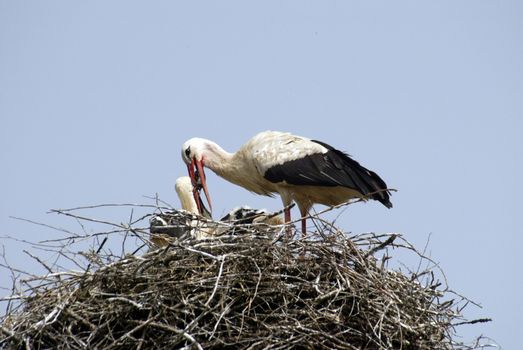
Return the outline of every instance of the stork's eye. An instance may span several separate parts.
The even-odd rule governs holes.
[[[187,147],[185,151],[185,154],[188,159],[190,159],[190,153],[191,155],[190,148],[191,147]]]

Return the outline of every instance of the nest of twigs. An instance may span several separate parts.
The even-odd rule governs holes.
[[[422,271],[404,273],[387,267],[391,248],[415,250],[401,236],[390,234],[364,234],[348,236],[329,226],[323,225],[306,239],[287,240],[285,228],[279,226],[258,228],[254,225],[231,225],[217,238],[197,240],[186,237],[171,240],[168,245],[143,253],[129,254],[109,264],[100,251],[89,254],[89,264],[84,271],[70,271],[53,280],[46,276],[22,298],[20,305],[3,318],[0,330],[0,348],[9,349],[227,349],[472,349],[480,346],[465,346],[454,341],[455,325],[469,322],[462,320],[461,311],[466,301],[451,292],[434,277],[433,265]],[[146,233],[129,227],[134,233],[146,237]]]

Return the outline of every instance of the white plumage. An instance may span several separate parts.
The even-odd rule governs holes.
[[[190,177],[186,176],[177,179],[175,183],[175,189],[179,198],[182,209],[187,211],[193,214],[200,214],[198,207],[193,195],[193,186]]]
[[[390,208],[389,194],[386,184],[378,175],[362,166],[346,154],[324,143],[288,133],[273,131],[266,131],[258,134],[248,141],[235,153],[229,153],[212,141],[200,138],[192,138],[182,145],[182,157],[188,168],[189,173],[194,185],[200,180],[210,205],[210,199],[205,180],[204,166],[227,180],[257,194],[270,196],[276,193],[280,195],[285,208],[285,221],[290,222],[289,205],[294,201],[298,204],[302,217],[302,233],[306,230],[305,219],[311,206],[315,203],[333,206],[342,203],[352,198],[375,199]]]

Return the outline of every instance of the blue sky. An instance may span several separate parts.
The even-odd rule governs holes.
[[[396,192],[392,198],[394,209],[387,210],[376,202],[352,206],[339,217],[338,225],[351,232],[399,232],[422,249],[430,235],[429,252],[445,271],[450,287],[484,306],[466,313],[470,317],[492,317],[495,322],[458,329],[465,340],[484,333],[507,349],[518,348],[522,305],[520,293],[523,286],[519,254],[523,241],[519,219],[522,211],[523,43],[523,3],[515,1],[265,1],[261,2],[99,1],[0,1],[0,161],[1,167],[0,236],[8,235],[35,241],[57,235],[49,230],[8,218],[18,216],[63,227],[67,218],[46,214],[48,209],[117,202],[151,202],[143,196],[158,196],[177,206],[173,182],[187,171],[179,155],[182,143],[193,136],[210,138],[232,152],[257,132],[269,129],[286,131],[320,140],[348,152],[364,165],[378,172]],[[209,173],[209,185],[216,217],[240,204],[279,210],[280,199],[260,198]],[[33,265],[17,243],[3,239],[10,263],[30,270]],[[117,222],[126,220],[122,213],[98,212]],[[0,270],[0,282],[9,278]]]

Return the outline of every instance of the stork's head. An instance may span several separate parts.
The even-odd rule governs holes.
[[[204,169],[207,140],[199,138],[192,138],[184,143],[182,147],[182,158],[187,165],[189,176],[191,180],[193,188],[193,195],[198,207],[199,212],[203,213],[202,202],[198,192],[203,189],[210,209],[212,212],[212,206],[206,183],[206,179]]]
[[[199,191],[194,191],[194,188],[192,184],[192,180],[187,176],[183,176],[176,180],[175,188],[181,203],[182,209],[183,209],[193,214],[198,214],[209,219],[213,219],[209,211],[205,206],[202,200],[199,195]]]

